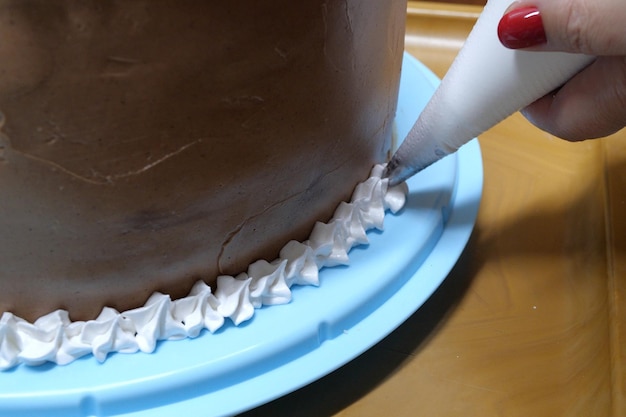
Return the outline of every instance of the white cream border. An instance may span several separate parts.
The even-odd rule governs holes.
[[[290,241],[283,247],[278,258],[271,262],[260,260],[250,265],[247,271],[236,276],[221,276],[217,278],[217,288],[215,292],[202,281],[198,281],[186,297],[174,301],[166,294],[154,293],[143,307],[121,312],[106,306],[95,320],[71,322],[67,311],[57,310],[31,323],[5,311],[0,318],[0,370],[9,369],[19,364],[35,366],[48,362],[64,365],[91,353],[98,361],[104,362],[110,352],[133,353],[139,351],[153,353],[158,341],[197,337],[204,328],[214,333],[228,318],[236,325],[250,319],[261,306],[287,303],[291,301],[291,286],[296,285],[319,285],[318,273],[321,268],[349,264],[348,252],[356,245],[369,243],[366,232],[372,229],[382,230],[385,213],[388,209],[394,213],[404,206],[408,190],[405,183],[389,188],[387,179],[381,179],[385,165],[376,165],[367,180],[357,185],[349,203],[343,202],[338,206],[332,219],[327,223],[317,222],[308,240],[304,242]]]

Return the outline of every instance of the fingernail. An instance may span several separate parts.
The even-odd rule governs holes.
[[[524,7],[507,12],[501,19],[498,26],[498,36],[501,43],[506,47],[512,49],[518,49],[525,48],[542,44],[546,42],[546,36],[540,12],[536,7]]]

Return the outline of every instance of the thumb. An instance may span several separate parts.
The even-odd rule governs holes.
[[[621,0],[522,0],[514,3],[508,8],[501,20],[498,29],[498,35],[504,46],[514,49],[526,49],[580,53],[597,56],[606,55],[626,55],[626,8]]]

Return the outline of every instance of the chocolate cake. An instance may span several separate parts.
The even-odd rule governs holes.
[[[402,0],[373,1],[273,0],[248,1],[98,0],[0,0],[0,314],[7,311],[30,322],[58,309],[66,310],[73,321],[94,319],[107,306],[120,311],[141,306],[157,290],[174,299],[185,296],[199,279],[214,288],[219,275],[237,275],[258,259],[273,260],[288,241],[307,239],[316,221],[327,221],[341,201],[349,198],[356,184],[366,179],[373,165],[384,161],[389,156],[402,59],[406,2]]]

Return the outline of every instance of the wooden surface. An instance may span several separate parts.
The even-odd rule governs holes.
[[[366,353],[326,377],[287,396],[243,414],[247,416],[276,416],[504,416],[626,416],[626,219],[626,132],[601,140],[567,144],[533,127],[518,113],[479,137],[484,161],[484,193],[475,230],[462,257],[440,289],[408,321]],[[409,6],[406,49],[442,77],[481,9],[479,7],[416,2]]]
[[[485,5],[487,0],[433,0],[433,2],[438,3],[467,4],[483,6]]]

